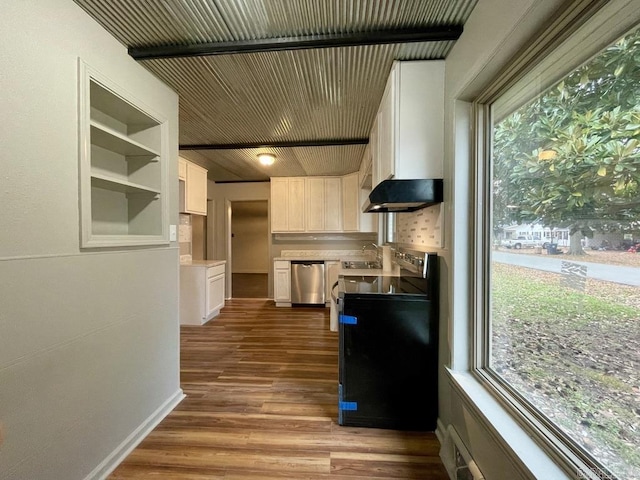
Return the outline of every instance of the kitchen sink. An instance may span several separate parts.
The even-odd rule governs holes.
[[[380,262],[376,261],[343,261],[341,266],[345,269],[382,269]]]

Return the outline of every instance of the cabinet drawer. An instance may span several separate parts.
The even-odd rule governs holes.
[[[213,267],[209,267],[207,270],[207,278],[211,278],[212,277],[220,274],[224,274],[225,270],[225,266],[224,264],[222,265],[218,265]]]
[[[277,269],[287,269],[287,271],[290,267],[290,261],[286,261],[276,260],[274,263],[274,268]]]

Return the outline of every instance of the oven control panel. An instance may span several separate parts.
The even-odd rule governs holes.
[[[413,250],[399,248],[394,251],[393,256],[394,261],[399,267],[426,278],[427,274],[427,269],[429,253]]]

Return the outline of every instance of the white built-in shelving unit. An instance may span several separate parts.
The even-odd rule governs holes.
[[[168,229],[167,175],[168,133],[167,120],[135,99],[123,88],[115,84],[80,60],[79,67],[80,204],[81,214],[81,248],[153,245],[169,243]]]

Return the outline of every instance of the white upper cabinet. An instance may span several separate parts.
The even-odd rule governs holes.
[[[179,187],[179,212],[207,216],[207,194],[208,182],[207,175],[208,171],[202,167],[179,157],[179,167],[178,171]]]
[[[306,231],[311,232],[338,232],[342,231],[342,199],[341,177],[309,177],[305,179],[306,183]]]
[[[396,110],[396,77],[392,72],[387,83],[379,109],[377,120],[377,180],[376,184],[382,181],[393,177],[395,173],[395,161],[394,157],[395,137],[394,125]]]
[[[306,186],[307,190],[306,201],[306,226],[307,231],[317,232],[324,231],[325,227],[325,185],[324,178],[318,177],[316,178],[310,178],[306,179]]]
[[[371,189],[372,185],[372,167],[371,142],[365,147],[365,151],[361,163],[359,171],[359,184],[362,189]]]
[[[282,232],[305,232],[305,179],[297,177],[275,177],[270,179],[271,197],[270,205],[271,215],[271,231],[275,233]]]
[[[339,177],[277,177],[271,178],[271,233],[298,232],[320,233],[365,232],[375,231],[372,221],[362,221],[362,215],[375,215],[361,213],[362,193],[359,187],[359,172]]]
[[[325,178],[325,187],[324,191],[325,197],[324,202],[325,210],[324,214],[325,220],[325,231],[338,232],[343,231],[343,221],[342,216],[343,212],[342,205],[342,178],[338,177],[332,177],[328,178]]]
[[[186,162],[186,169],[185,192],[185,212],[194,214],[203,215],[207,215],[207,170],[190,162]]]
[[[80,187],[81,247],[110,247],[148,245],[169,243],[168,230],[167,171],[168,141],[167,120],[131,96],[122,88],[101,75],[83,62],[79,60]]]
[[[428,60],[426,61],[415,61],[395,62],[390,75],[370,138],[372,146],[373,176],[372,183],[374,187],[383,180],[391,178],[404,179],[443,178],[444,128],[444,60]]]
[[[360,201],[359,174],[355,173],[342,177],[342,210],[343,230],[346,232],[357,232],[360,228],[360,224],[359,220],[360,216]]]

